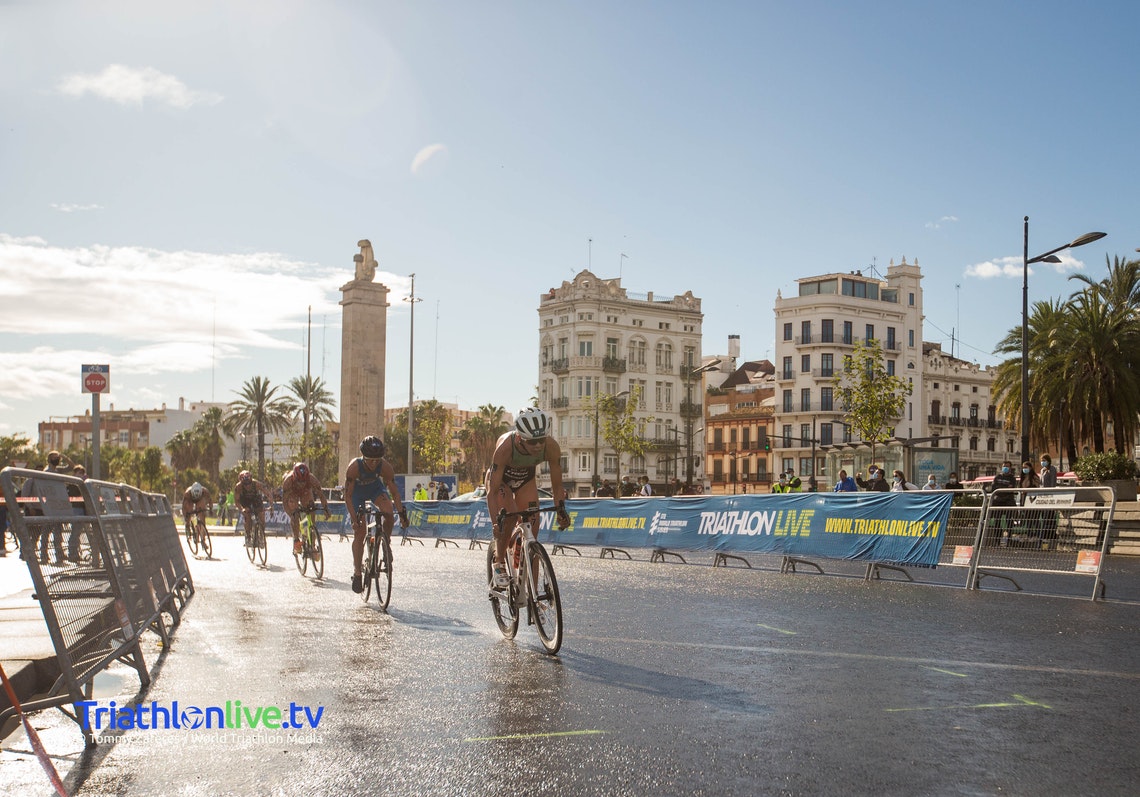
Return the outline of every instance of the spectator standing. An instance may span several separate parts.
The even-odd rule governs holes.
[[[1039,478],[1041,487],[1050,488],[1056,487],[1058,474],[1057,468],[1053,465],[1049,454],[1042,454],[1040,461],[1040,467]]]
[[[622,477],[620,497],[629,497],[637,494],[637,486],[630,478],[628,474]]]
[[[857,492],[858,488],[853,478],[849,476],[845,469],[841,469],[838,474],[838,478],[832,492]]]
[[[889,490],[891,492],[898,492],[918,490],[918,486],[912,483],[907,480],[904,473],[900,470],[893,470],[893,483]]]
[[[965,488],[958,479],[956,472],[951,472],[945,485],[945,489],[950,490],[962,490]]]
[[[934,474],[930,474],[926,482],[921,489],[925,490],[938,490],[939,488]]]
[[[1016,494],[1009,492],[1000,493],[995,491],[1016,488],[1019,482],[1013,471],[1011,462],[1007,460],[1002,463],[1001,471],[993,477],[989,491],[992,496],[990,504],[991,508],[1007,508],[1016,506]],[[1010,525],[1011,513],[1004,511],[992,513],[991,534],[991,544],[1002,545],[1008,544],[1008,530]]]
[[[421,483],[417,483],[413,495],[414,500],[419,501],[428,500],[428,493]]]
[[[615,494],[614,488],[609,479],[604,479],[602,483],[598,488],[595,494],[595,497],[604,498],[613,498]]]
[[[637,494],[642,497],[649,497],[653,495],[653,491],[647,476],[643,475],[639,477],[640,486]]]
[[[855,478],[856,484],[865,491],[888,492],[890,488],[885,479],[882,470],[875,466],[870,466],[868,473],[868,481],[862,480],[861,473],[856,473]]]
[[[437,485],[437,491],[436,496],[437,500],[444,501],[449,500],[450,496],[449,488],[446,482],[440,481]]]
[[[797,493],[802,492],[802,480],[795,474],[794,469],[790,469],[787,473],[787,488],[784,492],[792,492]]]
[[[780,494],[790,492],[788,484],[788,480],[786,472],[780,472],[778,482],[774,483],[771,490],[772,493]]]

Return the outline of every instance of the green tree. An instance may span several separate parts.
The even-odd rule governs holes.
[[[0,436],[0,468],[9,466],[15,461],[29,463],[36,455],[36,451],[29,438],[20,434],[5,436]]]
[[[296,413],[295,405],[286,397],[277,395],[278,386],[271,386],[268,379],[258,376],[246,382],[238,392],[239,398],[230,403],[224,426],[226,433],[231,437],[241,434],[256,434],[257,465],[258,479],[266,479],[265,438],[267,433],[279,434],[288,430]]]
[[[503,420],[506,411],[504,407],[486,404],[479,407],[478,415],[474,416],[467,421],[460,433],[460,444],[463,457],[463,476],[471,483],[482,483],[486,471],[490,466],[498,438],[511,427]]]
[[[295,399],[296,413],[302,421],[301,458],[307,461],[311,459],[308,437],[314,425],[335,420],[333,409],[335,405],[335,398],[322,379],[306,375],[292,378],[288,385],[288,389]]]
[[[385,425],[383,438],[386,449],[385,457],[391,465],[395,473],[411,473],[407,461],[408,439],[408,422],[407,409],[398,412],[392,422]]]
[[[190,428],[176,433],[166,442],[165,449],[170,455],[172,468],[176,481],[182,471],[192,467],[196,467],[199,460],[198,447],[198,441]],[[106,448],[102,459],[106,459]]]
[[[595,394],[595,406],[598,411],[601,437],[617,455],[617,484],[620,485],[621,475],[620,471],[622,454],[628,454],[632,457],[641,457],[651,448],[652,444],[644,435],[644,426],[654,420],[653,415],[638,419],[636,415],[642,391],[639,385],[632,385],[628,398],[622,398],[606,393]]]
[[[225,450],[224,437],[232,437],[225,432],[225,414],[220,407],[209,407],[191,429],[196,444],[197,460],[196,465],[207,470],[213,483],[218,483],[220,462]]]
[[[416,405],[413,452],[419,466],[425,473],[433,474],[447,470],[450,463],[450,413],[437,400],[431,399]]]
[[[912,393],[913,387],[902,378],[888,373],[879,342],[873,339],[866,342],[856,342],[853,353],[844,357],[843,366],[832,378],[836,393],[846,421],[862,440],[872,445],[872,460],[876,444],[887,440],[905,411],[907,397]]]

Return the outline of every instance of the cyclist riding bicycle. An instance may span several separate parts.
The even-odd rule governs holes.
[[[191,528],[191,519],[193,515],[198,514],[204,517],[210,506],[210,499],[208,491],[199,482],[194,482],[184,493],[182,501],[182,512],[187,528]],[[197,534],[196,525],[193,532]]]
[[[295,555],[302,553],[303,548],[300,536],[300,513],[312,507],[319,497],[327,521],[331,515],[328,503],[320,484],[312,474],[307,465],[303,463],[296,463],[293,468],[285,477],[282,484],[282,497],[284,508],[290,518],[293,534]]]
[[[353,460],[346,470],[344,494],[347,509],[354,533],[352,544],[353,567],[352,588],[355,593],[363,592],[362,561],[367,520],[364,510],[366,502],[371,501],[381,513],[383,534],[390,540],[391,531],[394,524],[393,504],[399,514],[402,526],[407,528],[409,524],[406,510],[400,499],[394,478],[394,470],[388,461],[384,459],[385,445],[378,437],[370,435],[363,439],[359,447],[362,456]]]
[[[492,518],[495,543],[491,588],[500,590],[509,587],[509,578],[504,564],[510,528],[499,528],[498,514],[502,508],[511,513],[538,503],[539,499],[535,477],[537,465],[545,461],[549,465],[552,491],[556,501],[559,529],[566,529],[571,523],[565,507],[565,492],[562,481],[561,454],[560,446],[549,434],[552,424],[552,418],[540,408],[534,407],[520,411],[513,431],[505,432],[498,440],[486,480],[488,509]],[[539,519],[537,515],[532,519],[532,528],[537,536]]]
[[[267,487],[262,483],[254,479],[249,470],[243,470],[239,475],[238,481],[234,486],[233,491],[234,501],[240,509],[244,519],[245,539],[245,546],[250,547],[254,545],[252,538],[253,528],[253,511],[261,513],[264,519],[265,506],[262,501],[262,496],[271,506],[273,498]]]

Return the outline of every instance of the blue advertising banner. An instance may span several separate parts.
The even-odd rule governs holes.
[[[946,492],[915,491],[898,493],[816,493],[628,499],[577,499],[566,502],[573,523],[567,531],[556,531],[553,513],[540,515],[540,540],[572,545],[770,554],[881,562],[936,567],[953,496]],[[484,501],[466,502],[412,502],[408,504],[412,535],[465,539],[491,539],[491,520]]]

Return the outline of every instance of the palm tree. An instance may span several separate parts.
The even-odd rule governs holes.
[[[480,482],[493,457],[495,442],[510,427],[502,420],[506,412],[505,407],[486,404],[479,407],[479,414],[469,419],[460,433],[460,442],[468,477],[473,482]]]
[[[210,407],[204,412],[202,417],[192,426],[192,434],[197,439],[199,457],[198,466],[203,467],[209,472],[212,484],[219,485],[218,480],[220,461],[224,453],[224,445],[223,436],[233,438],[225,430],[225,414],[220,407]]]
[[[230,410],[224,422],[224,429],[228,435],[257,433],[258,479],[265,480],[265,459],[264,454],[266,433],[279,433],[289,429],[296,414],[296,407],[288,397],[275,395],[279,387],[271,387],[268,379],[259,376],[247,381],[238,393],[239,399],[229,403]]]
[[[307,457],[310,427],[311,422],[326,422],[334,420],[332,409],[335,405],[335,398],[322,379],[306,375],[292,378],[288,385],[288,389],[296,399],[297,412],[303,420],[301,449],[303,458]]]
[[[186,429],[175,433],[165,445],[166,451],[170,454],[171,464],[176,480],[180,472],[196,466],[198,461],[198,443],[190,429]]]

